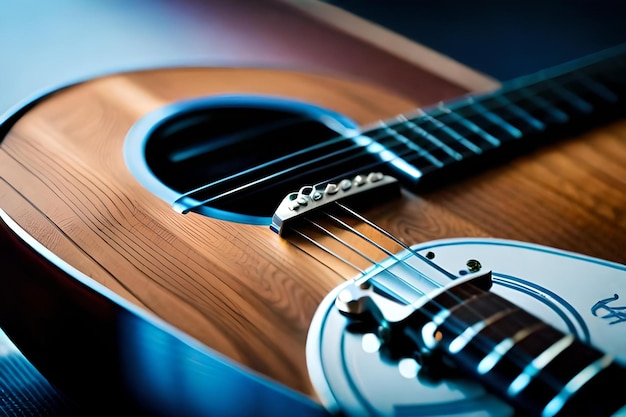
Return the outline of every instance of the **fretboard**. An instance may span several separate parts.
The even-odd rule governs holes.
[[[363,134],[383,146],[396,162],[392,166],[400,179],[418,186],[426,186],[455,176],[460,168],[480,165],[492,158],[505,156],[518,150],[576,134],[626,114],[624,103],[626,96],[626,48],[622,47],[579,62],[573,63],[507,82],[497,91],[482,95],[470,95],[407,115],[379,125]]]
[[[607,416],[626,406],[618,381],[623,381],[626,376],[626,368],[608,355],[568,334],[560,331],[494,293],[482,290],[472,285],[455,287],[439,296],[424,306],[424,311],[437,325],[438,347],[457,367],[481,382],[490,390],[530,415],[557,416],[582,415]],[[416,333],[409,326],[407,333],[412,338]]]

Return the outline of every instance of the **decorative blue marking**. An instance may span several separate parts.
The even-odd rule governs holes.
[[[604,319],[612,320],[614,321],[609,322],[609,325],[613,325],[618,323],[622,323],[626,322],[626,306],[615,307],[607,305],[611,302],[615,301],[619,299],[619,294],[615,294],[611,297],[598,301],[591,309],[592,314],[597,317],[600,317]],[[599,316],[598,313],[600,311],[604,311],[605,313],[603,316]]]
[[[549,306],[565,323],[570,332],[578,336],[581,340],[589,342],[591,337],[589,328],[579,312],[565,300],[553,292],[535,283],[515,277],[499,274],[493,274],[494,282],[522,292]],[[547,247],[528,244],[523,242],[507,241],[491,241],[469,239],[461,241],[435,241],[423,246],[419,246],[418,250],[434,249],[440,247],[466,245],[487,245],[511,247],[516,247],[582,261],[626,272],[626,265],[621,264],[570,252],[566,252]],[[580,326],[580,330],[576,331],[574,322]],[[573,320],[567,317],[565,311],[572,315]],[[547,303],[551,297],[555,302]]]

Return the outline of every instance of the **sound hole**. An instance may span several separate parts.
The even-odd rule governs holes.
[[[355,124],[341,115],[313,105],[277,98],[238,96],[222,96],[177,103],[146,116],[135,125],[128,135],[125,152],[128,166],[138,179],[152,191],[169,202],[181,212],[194,211],[214,217],[255,224],[267,224],[280,201],[288,194],[305,185],[317,184],[340,176],[365,161],[351,157],[356,143],[345,138],[346,130],[354,128]]]

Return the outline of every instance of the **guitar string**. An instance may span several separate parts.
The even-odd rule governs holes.
[[[341,245],[373,265],[378,262],[344,240],[319,223],[309,218],[302,219],[315,228]],[[365,274],[366,270],[358,266],[335,251],[322,244],[318,240],[295,228],[291,228],[290,230],[314,245],[326,253],[331,255],[352,268],[361,274]],[[327,212],[322,213],[345,228],[344,229],[356,235],[368,243],[383,251],[386,254],[394,259],[399,263],[403,261],[401,258],[372,239],[367,237],[351,226]],[[426,295],[424,292],[418,289],[396,274],[390,271],[391,275],[414,289],[421,295]],[[407,249],[421,259],[421,255],[415,252],[403,243],[402,247]],[[445,271],[443,271],[451,280],[458,277]],[[427,278],[432,284],[438,287],[441,286],[428,277]],[[417,273],[418,271],[413,265],[406,264]],[[299,248],[311,256],[304,248]],[[294,241],[289,242],[296,245]]]
[[[181,195],[180,200],[192,194],[205,191],[217,185],[269,167],[296,157],[328,147],[346,141],[354,141],[356,137],[363,136],[376,129],[377,124],[375,123],[365,130],[354,136],[338,136],[331,139],[263,163],[196,188]],[[355,143],[353,146],[312,160],[260,178],[231,190],[201,201],[190,208],[209,203],[236,192],[302,169],[309,165],[313,165],[328,158],[332,158],[359,147],[362,151],[337,162],[334,164],[344,163],[356,158],[372,155],[367,149]],[[448,104],[442,103],[443,108],[454,113],[456,107],[471,108],[476,102],[489,112],[503,108],[509,108],[518,104],[513,97],[503,97],[503,88],[492,93],[478,96],[470,95]],[[524,118],[518,115],[516,120],[537,120],[529,113],[536,109],[562,112],[559,108],[548,102],[544,104],[535,102],[531,107],[519,108],[525,114]],[[410,113],[396,117],[399,121],[378,121],[379,127],[388,127],[392,129],[406,123],[399,119],[405,117],[410,123],[416,123],[416,118],[410,118]],[[395,155],[394,158],[371,163],[368,168],[373,168],[407,156],[415,156],[415,152],[409,149]],[[430,151],[442,149],[441,147],[426,138],[422,137],[430,148],[422,147],[426,155],[431,155]],[[529,98],[524,90],[535,88],[534,84],[511,92],[525,100]],[[432,116],[423,110],[416,109],[417,118],[421,117],[427,118]],[[562,78],[574,77],[578,79],[584,77],[589,78],[586,73],[570,74]],[[606,94],[602,94],[595,89],[587,87],[605,101],[609,99]],[[485,106],[480,102],[494,98],[497,104],[491,103]],[[434,134],[443,127],[450,127],[439,121],[443,124],[429,133]],[[387,135],[370,137],[373,142]],[[593,79],[591,81],[601,86],[604,85]],[[403,145],[401,143],[397,143],[390,148]],[[436,108],[426,110],[431,112],[442,107]],[[487,134],[484,130],[477,126],[483,134]],[[354,170],[346,175],[358,172]],[[507,124],[507,120],[501,119]],[[609,88],[604,88],[610,92]]]
[[[523,366],[529,363],[533,359],[529,355],[524,352],[520,352],[525,356],[525,358],[520,357],[516,356],[521,353],[514,350],[515,355],[513,356],[509,352],[505,353],[508,360],[513,360],[519,364]],[[484,346],[482,346],[487,348],[486,352],[490,352],[495,347],[490,342],[488,338],[482,339],[480,334],[470,335],[469,341],[474,340],[473,344],[479,343],[482,341]],[[465,335],[464,330],[468,328],[467,323],[464,323],[458,319],[459,323],[455,323],[458,328],[457,333],[461,335]],[[547,378],[553,380],[549,381],[545,381],[551,385],[558,386],[559,382],[554,378]],[[476,316],[482,319],[484,315],[475,311]],[[351,263],[347,263],[358,271],[362,271],[360,268],[356,267]],[[318,244],[318,245],[325,249],[327,253],[333,254],[333,251],[331,251]],[[371,258],[365,257],[368,262],[373,263]],[[378,227],[372,223],[367,220],[367,223],[376,227]],[[525,328],[529,325],[524,322],[523,327]],[[330,233],[324,227],[323,230],[327,233]],[[363,237],[363,234],[357,233],[358,236]],[[342,261],[346,262],[342,257],[338,257]],[[348,210],[354,214],[359,214],[350,210]],[[346,224],[341,222],[345,229]],[[378,248],[379,245],[376,242],[375,244]],[[345,241],[340,242],[345,245]],[[356,253],[360,254],[360,251],[356,251]],[[337,253],[333,255],[337,258]],[[396,278],[401,279],[401,278],[396,275]],[[515,344],[519,343],[519,340],[514,343]],[[440,306],[441,309],[446,307]],[[363,217],[359,215],[360,218],[363,219]],[[310,241],[314,241],[313,239],[309,239]],[[452,318],[457,319],[453,315]],[[331,218],[335,218],[332,215]],[[431,317],[432,319],[432,314]],[[545,374],[544,377],[545,379]]]
[[[337,200],[334,205],[354,218],[372,228],[394,242],[403,249],[422,262],[432,266],[452,280],[459,278],[445,269],[439,267],[434,263],[388,231],[354,210]],[[382,248],[382,245],[357,230],[352,226],[330,213],[324,212],[325,215],[345,229],[359,237],[369,244],[373,245],[377,248]],[[397,257],[397,254],[387,249],[382,249],[385,254],[393,258],[398,262],[404,262],[404,259]],[[440,284],[426,276],[424,277],[434,286],[439,287]],[[412,270],[421,274],[415,266],[407,264]],[[401,281],[405,282],[405,280],[395,274],[392,274]],[[418,290],[422,295],[426,295],[423,291]],[[373,259],[371,263],[376,263]]]
[[[334,222],[385,254],[388,258],[392,258],[399,264],[403,262],[403,259],[393,252],[374,240],[366,236],[362,233],[339,218],[328,212],[322,213]],[[373,265],[377,263],[377,261],[339,237],[320,224],[306,217],[304,220],[349,250],[367,261]],[[396,274],[392,273],[390,274],[422,296],[427,294],[418,288]],[[422,273],[410,264],[406,264],[415,272],[435,287],[441,286],[428,276]],[[425,258],[413,251],[410,247],[396,239],[394,240],[399,243],[401,247],[409,252],[414,256],[425,262]],[[307,240],[313,243],[335,257],[339,257],[338,253],[327,248],[322,248],[323,245],[317,243],[314,239],[307,236]],[[366,271],[350,262],[349,264],[363,275]],[[455,279],[455,276],[442,269],[439,270],[451,279]],[[381,233],[384,230],[375,226]],[[303,232],[297,232],[302,236],[304,236]],[[344,257],[342,261],[347,262]],[[398,296],[397,293],[392,295]],[[336,201],[335,204],[340,204]]]
[[[459,337],[465,338],[465,343],[469,343],[484,350],[487,355],[492,352],[497,344],[491,339],[477,332],[467,335],[464,331],[474,326],[453,315],[449,315],[445,320],[447,327],[456,332],[453,340]],[[334,251],[326,247],[313,238],[296,229],[290,229],[327,253],[346,263],[363,275],[366,271],[356,266]],[[318,228],[334,240],[339,242],[355,253],[362,255],[369,263],[376,264],[374,260],[365,255],[359,250],[353,247],[330,231],[313,220],[306,219],[308,223]],[[525,352],[509,349],[506,358],[517,365],[522,369],[535,358]],[[429,261],[409,246],[405,244],[384,229],[367,219],[367,224],[384,234],[389,236],[401,243],[401,246],[409,250],[412,254],[429,263]],[[449,295],[459,303],[451,309],[442,305],[434,299],[429,298],[428,302],[442,310],[450,311],[465,304],[465,301],[449,290]],[[378,243],[367,237],[342,221],[341,224],[347,226],[346,230],[362,238],[368,243],[379,247]],[[508,313],[503,314],[501,309],[499,317],[488,324],[492,324],[497,320],[522,309],[511,304],[503,306]],[[487,317],[472,307],[465,306],[467,310],[473,313],[482,322],[490,320],[491,316]],[[550,375],[542,375],[543,381],[557,387],[561,383]],[[393,255],[395,260],[406,265],[414,271],[423,275],[416,267]],[[515,319],[524,328],[534,327],[534,331],[542,327]],[[511,336],[496,329],[495,335],[500,336],[504,339]],[[434,319],[438,314],[422,311],[428,319]],[[403,278],[391,271],[386,271],[392,276],[401,281],[406,282]],[[349,215],[357,214],[359,220],[365,218],[348,207]],[[443,271],[453,279],[458,278],[453,274]],[[429,296],[422,291],[416,289],[421,296]],[[312,256],[306,249],[298,248],[310,256]],[[331,218],[335,218],[331,213],[323,213]],[[435,330],[442,324],[438,323]],[[291,244],[297,245],[291,240]],[[520,343],[521,339],[514,343]],[[546,324],[541,322],[542,326]]]
[[[451,316],[446,319],[447,325],[461,337],[466,337],[464,331],[469,328],[466,323],[454,316]],[[473,345],[485,350],[486,354],[492,351],[495,345],[490,339],[480,335],[475,335],[472,339],[474,340]],[[521,352],[514,351],[506,357],[521,368],[529,363],[533,358]],[[335,252],[325,247],[317,242],[312,238],[307,236],[301,232],[297,233],[303,236],[309,241],[314,243],[328,253],[343,261],[344,258],[339,255]],[[441,305],[435,300],[429,298],[429,302],[442,310],[452,310]],[[425,310],[424,315],[432,320],[436,315]],[[449,293],[459,301],[457,306],[463,305],[463,301],[453,293]],[[391,275],[400,280],[404,280],[391,271]],[[484,318],[482,314],[474,311],[478,318]],[[363,274],[365,271],[357,267],[354,268]],[[310,255],[304,248],[299,249]],[[417,271],[412,265],[408,266]],[[474,309],[466,307],[470,310]],[[467,340],[469,343],[471,340]],[[426,295],[421,292],[421,294]]]
[[[474,344],[478,343],[483,342],[487,348],[486,352],[490,352],[494,347],[486,337],[484,341],[479,334],[470,336],[469,342],[474,339]],[[516,355],[512,357],[511,355],[507,353],[507,358],[510,360],[516,360],[520,365],[524,366],[529,363],[531,359],[528,354],[521,355],[526,357],[524,358],[518,357],[519,352],[515,351]],[[459,320],[455,320],[460,322],[459,323],[455,323],[461,331],[456,332],[462,336],[465,335],[464,330],[468,328],[467,324]],[[328,253],[333,254],[333,251],[329,250],[322,245],[318,244],[313,238],[308,240],[315,242],[318,247],[322,247]],[[553,381],[545,381],[550,382],[556,385],[560,382],[555,380]],[[475,312],[477,316],[482,319],[483,315],[477,312]],[[372,260],[368,257],[364,258],[371,263]],[[343,261],[345,260],[342,257],[337,258]],[[356,270],[360,272],[360,268],[357,267]],[[339,241],[344,244],[346,243],[342,240]],[[445,310],[445,307],[441,306],[439,307]],[[349,263],[353,268],[354,264]],[[456,316],[452,316],[453,319],[456,319]],[[322,230],[327,231],[324,227]],[[360,253],[360,250],[355,252]],[[524,327],[528,326],[525,323]],[[362,236],[360,233],[357,235]],[[403,279],[401,278],[396,276],[399,279]],[[411,265],[408,266],[412,267]]]
[[[434,267],[453,281],[459,277],[439,267],[433,262],[418,252],[412,247],[408,245],[394,235],[364,216],[337,200],[334,205],[358,220],[364,223],[391,240],[420,261]],[[370,244],[378,248],[383,247],[379,243],[368,237],[344,221],[330,213],[326,212],[324,214],[345,229],[359,237]],[[422,273],[414,266],[405,262],[403,258],[399,258],[396,254],[389,250],[383,248],[383,252],[389,256],[393,257],[397,262],[407,264],[409,268],[423,276],[435,287],[440,287],[440,284]],[[392,273],[394,277],[401,281],[406,282],[405,280],[397,275]],[[418,289],[422,296],[427,294]],[[460,302],[463,301],[457,297],[453,297]],[[411,287],[415,287],[407,283]]]
[[[374,155],[363,146],[356,143],[355,139],[362,137],[368,137],[374,144],[377,140],[390,137],[381,130],[375,136],[368,132],[377,130],[374,123],[370,129],[351,136],[338,136],[326,141],[254,166],[193,189],[182,194],[180,199],[205,191],[218,185],[268,168],[293,158],[300,157],[308,153],[313,153],[327,147],[351,141],[353,145],[338,151],[315,158],[249,182],[237,188],[201,201],[197,205],[206,204],[229,195],[233,192],[242,190],[293,172],[299,172],[309,166],[316,166],[316,164],[356,149],[360,152],[350,154],[346,158],[338,160],[335,164],[346,163],[364,156]],[[372,164],[372,166],[381,165],[387,162],[400,159],[415,154],[410,149],[396,154],[392,160],[380,161]],[[423,147],[425,153],[431,155],[431,151],[441,149],[437,145],[428,139],[423,137],[430,148]],[[404,122],[398,122],[394,124],[387,124],[380,120],[380,127],[388,127],[392,128],[402,124]],[[403,145],[401,143],[396,143],[390,147],[384,147],[385,150],[392,150]],[[427,133],[435,135],[437,131],[441,130],[441,125]],[[505,107],[506,103],[501,103],[498,107]],[[415,119],[410,121],[415,123]]]
[[[515,316],[510,317],[515,311],[525,311],[514,304],[502,299],[506,303],[499,312],[487,317],[472,307],[464,306],[467,310],[475,315],[480,320],[468,327],[466,322],[452,315],[444,320],[453,320],[449,327],[457,331],[459,336],[463,338],[459,351],[470,342],[484,350],[488,355],[494,353],[495,345],[491,344],[493,340],[479,333],[483,329],[505,317],[521,326],[527,333],[525,337],[546,326],[546,322],[540,319],[538,323],[529,323]],[[434,263],[397,237],[361,214],[338,201],[334,204],[358,220],[366,224],[393,241],[404,249],[423,262],[436,267]],[[520,366],[521,369],[535,359],[523,351],[519,352],[513,351],[512,355],[507,356],[508,359]],[[339,219],[338,219],[340,225],[378,248],[379,244]],[[393,254],[393,259],[405,265],[423,277],[428,278],[415,267]],[[543,376],[543,380],[547,383],[557,387],[560,382],[556,378],[549,374]],[[466,303],[452,291],[447,291],[448,295],[458,302],[456,308]],[[504,340],[512,336],[501,331],[497,326],[493,334]],[[438,270],[453,280],[459,277],[437,266]],[[430,298],[429,302],[443,310],[453,311]],[[391,272],[396,279],[407,282],[402,278]],[[509,351],[524,338],[520,339],[514,342]],[[417,290],[421,295],[429,296],[422,291]],[[490,364],[492,370],[497,362]],[[426,315],[431,319],[436,315]],[[325,214],[334,219],[336,216]],[[435,285],[440,285],[433,281],[429,281]],[[473,327],[478,325],[478,331]],[[464,330],[470,330],[469,335]],[[456,342],[459,338],[452,339]],[[415,287],[407,283],[411,287],[415,289]],[[448,346],[451,347],[453,342]]]
[[[339,136],[323,144],[329,146],[348,141],[354,141],[358,137],[370,139],[372,145],[379,145],[379,152],[371,152],[368,148],[356,143],[338,151],[332,152],[266,175],[210,197],[196,202],[186,208],[186,212],[198,206],[205,205],[269,181],[292,174],[303,175],[302,169],[307,169],[306,173],[310,174],[316,171],[338,165],[342,165],[366,157],[385,156],[378,160],[341,174],[348,176],[364,172],[399,161],[411,160],[411,157],[419,157],[423,155],[432,156],[431,151],[442,149],[427,138],[423,138],[431,145],[430,149],[422,147],[424,153],[420,154],[403,146],[402,142],[397,142],[390,146],[380,145],[376,140],[390,137],[381,130],[378,135],[357,135],[349,137]],[[296,156],[301,156],[312,149],[306,148],[296,153],[285,155],[212,182],[181,194],[177,201],[177,203],[194,194],[204,192],[215,186],[272,166]],[[330,162],[325,161],[349,152],[347,157]],[[434,134],[443,127],[439,126],[428,134]],[[399,152],[393,151],[400,146],[405,150]],[[391,125],[386,125],[381,121],[381,127]],[[358,152],[349,153],[354,150],[358,150]],[[439,167],[444,165],[439,161]],[[474,151],[474,156],[479,154]],[[324,147],[316,147],[317,150]]]

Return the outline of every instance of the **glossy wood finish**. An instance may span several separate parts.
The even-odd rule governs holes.
[[[173,69],[116,75],[87,82],[50,96],[19,119],[0,146],[0,200],[4,210],[38,240],[78,269],[132,302],[152,312],[197,339],[242,364],[306,394],[314,396],[305,367],[304,346],[309,323],[317,304],[333,288],[355,272],[324,255],[310,257],[265,227],[230,223],[193,214],[181,215],[140,185],[127,169],[122,154],[123,140],[131,125],[148,112],[178,99],[228,92],[242,92],[286,95],[343,112],[360,123],[367,123],[412,109],[416,104],[373,87],[313,75],[267,70],[225,69]],[[460,179],[453,185],[419,196],[404,192],[401,198],[383,203],[367,212],[367,216],[408,243],[448,237],[490,236],[534,242],[626,263],[626,163],[626,121],[619,121],[601,129],[524,155],[474,177]]]

